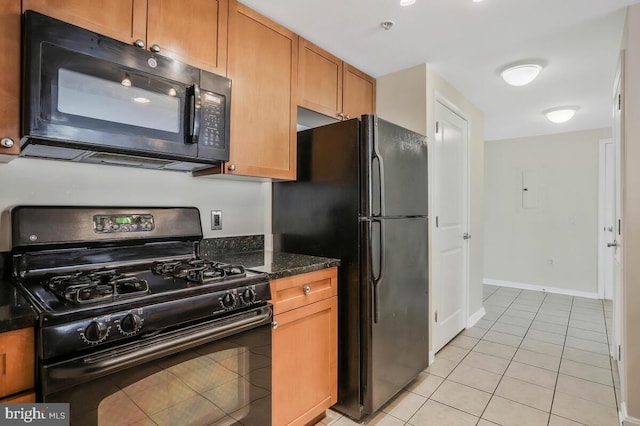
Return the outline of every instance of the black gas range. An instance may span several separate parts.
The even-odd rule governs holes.
[[[74,391],[107,376],[128,371],[132,368],[146,368],[192,351],[196,353],[224,339],[224,347],[229,347],[234,336],[262,327],[261,335],[269,334],[269,338],[256,347],[270,345],[271,308],[268,275],[247,270],[241,265],[224,264],[200,257],[198,248],[202,235],[199,211],[194,208],[137,208],[20,206],[12,210],[13,274],[15,285],[22,291],[38,313],[37,341],[38,395],[39,400],[66,402]],[[118,390],[126,393],[126,386]],[[87,424],[101,423],[89,420]]]

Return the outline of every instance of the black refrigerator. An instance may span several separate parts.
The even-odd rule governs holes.
[[[375,412],[428,366],[428,238],[427,145],[425,137],[371,115],[365,115],[359,118],[299,132],[297,144],[297,181],[273,183],[273,221],[274,249],[295,253],[340,258],[338,286],[338,403],[334,408],[353,418],[359,419]]]

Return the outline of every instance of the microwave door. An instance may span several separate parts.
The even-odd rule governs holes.
[[[148,152],[160,157],[175,158],[192,158],[197,156],[197,144],[193,143],[193,125],[189,118],[198,115],[192,113],[192,99],[189,95],[189,90],[197,80],[197,72],[187,84],[162,77],[162,69],[149,73],[114,62],[44,43],[41,50],[40,92],[30,95],[29,127],[24,134],[29,136],[49,139],[74,141],[75,145],[82,148],[107,150],[112,152],[133,153]],[[159,63],[166,59],[157,58]]]

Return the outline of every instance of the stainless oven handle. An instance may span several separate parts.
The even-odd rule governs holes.
[[[189,349],[235,334],[263,325],[270,325],[272,318],[272,308],[268,306],[253,312],[249,315],[243,314],[234,317],[238,319],[231,322],[225,321],[220,325],[216,325],[216,322],[201,325],[187,332],[183,330],[158,337],[152,341],[134,346],[121,351],[116,350],[107,352],[97,356],[81,358],[49,367],[49,377],[56,380],[77,380],[86,381],[94,377],[102,376],[115,371],[119,371]],[[238,318],[242,316],[247,316],[247,318]]]
[[[191,132],[190,136],[189,143],[195,144],[198,143],[200,130],[200,120],[201,98],[201,92],[198,84],[197,83],[192,86],[192,102],[190,110],[192,124],[191,128]]]

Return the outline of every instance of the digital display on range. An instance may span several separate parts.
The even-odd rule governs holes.
[[[93,225],[95,233],[111,233],[134,232],[145,232],[152,231],[155,227],[153,215],[147,214],[138,215],[137,213],[133,215],[97,215],[93,216]]]

